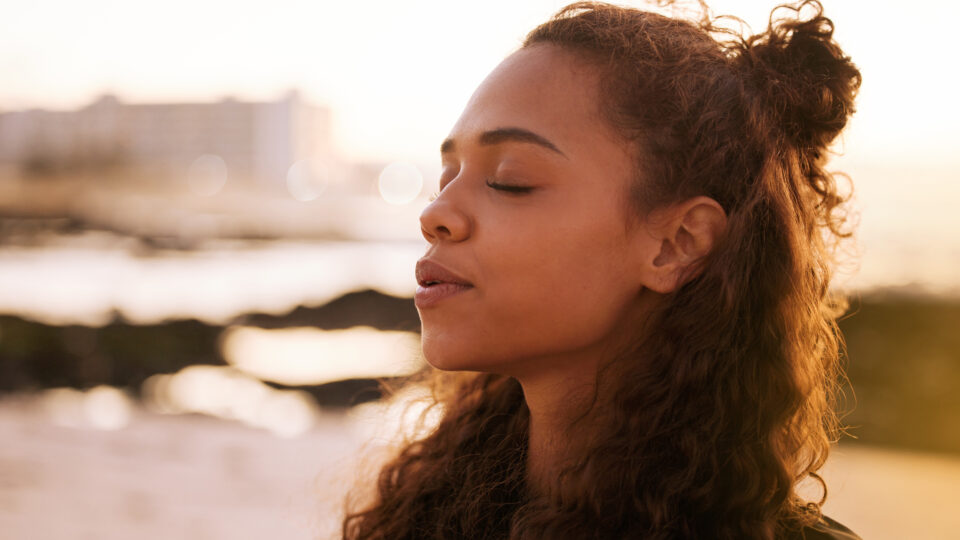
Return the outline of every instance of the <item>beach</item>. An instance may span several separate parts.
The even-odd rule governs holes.
[[[374,417],[340,412],[321,412],[311,430],[294,438],[279,437],[267,431],[200,415],[162,415],[134,406],[125,426],[111,431],[58,425],[36,396],[19,395],[0,399],[0,536],[5,539],[228,539],[323,539],[336,537],[342,498],[354,478],[357,457],[375,447],[384,427]],[[953,538],[960,527],[960,515],[952,510],[960,491],[960,457],[845,444],[835,448],[823,472],[831,489],[824,511],[869,540],[920,538],[932,540]]]

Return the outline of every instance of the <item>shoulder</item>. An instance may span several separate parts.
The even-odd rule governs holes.
[[[826,516],[822,516],[819,522],[811,526],[790,533],[784,540],[861,540],[863,539],[845,526],[834,520]]]

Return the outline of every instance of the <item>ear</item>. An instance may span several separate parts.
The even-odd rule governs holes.
[[[660,293],[672,292],[697,275],[702,269],[697,266],[712,250],[726,229],[727,217],[722,207],[712,198],[700,196],[652,212],[645,223],[648,232],[658,245],[646,254],[643,271],[644,286]]]

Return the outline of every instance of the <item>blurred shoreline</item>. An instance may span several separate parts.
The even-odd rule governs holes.
[[[240,183],[228,185],[214,197],[197,197],[182,185],[88,177],[0,181],[0,438],[16,441],[0,453],[0,531],[31,531],[50,502],[78,510],[58,513],[59,521],[45,524],[38,537],[75,536],[57,523],[74,521],[93,538],[318,537],[316,532],[333,530],[345,483],[333,482],[333,473],[352,474],[352,460],[364,441],[378,440],[383,421],[393,421],[381,382],[396,389],[422,362],[416,342],[420,323],[412,300],[414,263],[426,249],[416,224],[423,197],[404,205],[390,205],[372,193],[297,201],[284,192]],[[951,272],[904,273],[916,261],[888,246],[866,279],[839,279],[851,302],[848,312],[838,321],[847,346],[844,362],[848,380],[839,403],[847,430],[824,470],[832,491],[825,512],[869,538],[902,538],[901,499],[884,493],[913,493],[917,501],[950,500],[950,486],[960,483],[960,393],[960,288]],[[929,538],[947,538],[959,525],[953,515],[933,514],[934,505],[916,505],[903,511],[924,522]],[[905,275],[934,278],[903,281]]]
[[[205,200],[160,186],[151,191],[123,184],[89,180],[50,191],[40,182],[18,194],[20,206],[9,203],[11,185],[0,182],[0,439],[16,441],[0,453],[0,529],[22,536],[57,538],[79,532],[98,538],[326,537],[336,526],[340,502],[354,472],[358,449],[367,441],[380,440],[383,421],[395,421],[396,412],[386,414],[383,383],[396,389],[416,366],[419,320],[413,302],[413,265],[426,249],[418,231],[409,230],[423,202],[396,207],[374,197],[319,200],[304,204],[278,192],[223,193]],[[825,511],[867,538],[899,538],[910,533],[900,515],[923,521],[928,538],[947,538],[959,525],[954,518],[922,503],[903,509],[901,498],[885,493],[911,493],[917,501],[949,500],[960,480],[960,394],[960,289],[950,280],[903,284],[874,273],[875,285],[849,290],[850,308],[839,324],[847,345],[845,385],[840,405],[847,430],[823,471],[832,489]],[[58,520],[35,527],[51,502],[71,511],[57,511]],[[260,348],[259,358],[236,358],[236,354]],[[346,368],[362,375],[343,376]]]
[[[195,365],[231,366],[224,356],[223,336],[235,327],[258,328],[268,332],[307,327],[321,332],[361,327],[417,334],[420,324],[411,298],[386,295],[373,289],[350,293],[318,306],[300,306],[284,314],[246,313],[220,325],[194,320],[171,320],[156,324],[134,324],[119,317],[102,326],[52,325],[11,315],[0,316],[0,393],[15,393],[61,387],[88,389],[102,384],[120,388],[134,397],[141,396],[145,381],[157,374],[173,374]],[[953,391],[960,383],[960,338],[954,330],[960,326],[960,300],[880,292],[855,296],[849,313],[839,321],[847,345],[846,372],[850,382],[840,403],[849,436],[842,440],[889,447],[960,454],[960,436],[953,421],[960,416],[960,397]],[[310,384],[289,384],[267,381],[273,388],[302,390],[324,407],[346,407],[382,396],[375,377]],[[384,370],[401,359],[402,349],[388,350],[380,361]],[[305,364],[315,363],[318,380],[323,378],[323,363],[343,359],[303,358]],[[275,354],[270,363],[282,361]]]
[[[113,235],[120,239],[139,239],[145,247],[155,246],[162,249],[188,250],[202,248],[205,242],[218,240],[407,241],[420,239],[417,217],[426,198],[424,194],[404,204],[389,204],[378,194],[375,169],[358,165],[353,175],[367,178],[365,189],[358,187],[338,192],[333,188],[325,189],[322,195],[310,200],[298,200],[283,186],[241,179],[227,183],[213,195],[199,195],[191,190],[186,180],[176,176],[160,176],[146,172],[106,172],[97,174],[44,177],[36,178],[0,174],[0,245],[42,245],[62,237],[92,232]]]

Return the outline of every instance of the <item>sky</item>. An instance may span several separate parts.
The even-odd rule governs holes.
[[[496,64],[518,47],[524,35],[567,2],[554,0],[417,1],[169,0],[163,2],[34,0],[6,5],[0,23],[0,110],[79,107],[108,91],[129,102],[206,101],[232,96],[240,99],[273,100],[295,87],[311,102],[332,107],[336,148],[347,159],[383,161],[406,160],[430,167],[438,163],[438,147],[476,86]],[[865,250],[884,249],[889,264],[902,265],[905,273],[929,267],[944,275],[960,267],[960,213],[954,209],[960,198],[960,111],[956,101],[955,21],[960,19],[960,2],[919,0],[915,2],[824,0],[826,14],[836,22],[836,38],[861,69],[864,79],[855,117],[837,147],[836,167],[853,175]],[[710,3],[715,13],[738,15],[759,32],[776,1],[718,0]],[[923,254],[908,254],[919,245]]]
[[[227,96],[254,99],[274,99],[290,88],[298,88],[312,101],[334,107],[339,149],[350,157],[436,159],[437,147],[475,87],[496,64],[518,46],[524,34],[567,2],[550,0],[464,2],[447,0],[352,2],[274,0],[241,2],[221,0],[113,1],[36,0],[7,5],[0,26],[0,110],[33,107],[69,108],[83,105],[105,91],[129,101],[211,100]],[[953,23],[960,15],[960,7],[954,2],[827,1],[826,13],[836,21],[838,40],[865,73],[858,114],[846,138],[846,151],[859,159],[909,160],[920,154],[929,161],[954,163],[960,115],[953,99],[956,87],[955,70],[945,68],[946,52],[955,50]],[[738,14],[756,29],[762,28],[772,1],[718,0],[712,3],[713,12]]]

